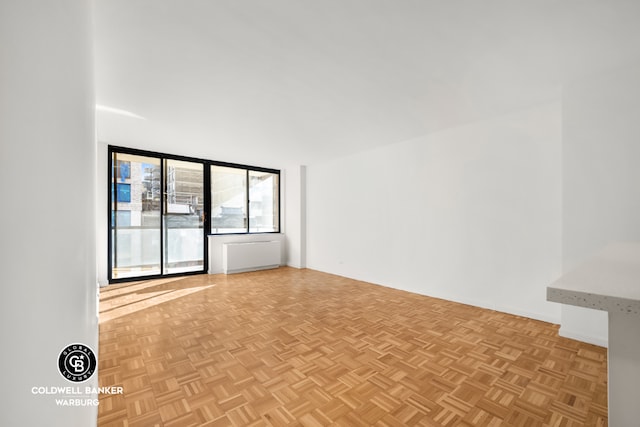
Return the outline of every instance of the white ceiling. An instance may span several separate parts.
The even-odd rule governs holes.
[[[449,127],[559,99],[562,83],[636,60],[640,57],[640,0],[148,0],[95,0],[96,54],[96,103],[129,111],[145,118],[140,119],[102,111],[97,112],[98,139],[114,144],[240,163],[277,167],[290,164],[308,164],[373,147],[402,141]]]

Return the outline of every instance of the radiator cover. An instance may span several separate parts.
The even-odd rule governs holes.
[[[281,255],[280,241],[264,241],[260,242],[232,242],[223,244],[222,260],[224,273],[229,274],[275,268],[279,267]]]

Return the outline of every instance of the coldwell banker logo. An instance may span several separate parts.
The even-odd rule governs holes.
[[[78,383],[86,381],[94,374],[97,365],[95,355],[92,349],[83,344],[71,344],[62,350],[58,359],[58,368],[63,377],[69,381]]]
[[[83,406],[98,406],[100,402],[98,398],[100,394],[115,395],[123,395],[123,386],[117,386],[97,387],[87,386],[83,388],[77,385],[61,386],[54,385],[46,386],[32,386],[31,391],[32,395],[49,396],[54,397],[55,404],[58,406],[78,407]],[[74,383],[80,383],[89,380],[95,372],[97,367],[96,356],[92,349],[84,344],[77,343],[66,346],[60,353],[58,357],[58,369],[61,375],[67,380]]]

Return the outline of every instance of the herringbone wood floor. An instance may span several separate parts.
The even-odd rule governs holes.
[[[521,426],[607,426],[607,374],[606,349],[559,337],[556,325],[391,289],[310,270],[282,269],[236,275],[203,275],[111,286],[101,293],[99,380],[101,386],[123,386],[125,395],[100,396],[99,426]]]

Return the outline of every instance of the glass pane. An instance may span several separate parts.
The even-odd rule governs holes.
[[[203,164],[166,159],[164,171],[165,175],[164,243],[164,273],[170,273],[200,271],[204,270],[204,238],[203,221],[204,217]]]
[[[160,160],[157,158],[131,155],[113,152],[112,157],[111,186],[111,204],[112,274],[113,279],[161,274],[160,259]]]
[[[278,191],[278,174],[264,172],[249,171],[249,198],[250,202],[249,209],[249,218],[250,232],[278,232],[278,212],[279,208]]]
[[[242,169],[217,166],[211,166],[211,232],[215,234],[230,233],[243,233],[247,232],[247,224],[246,205],[247,195],[246,170]]]

